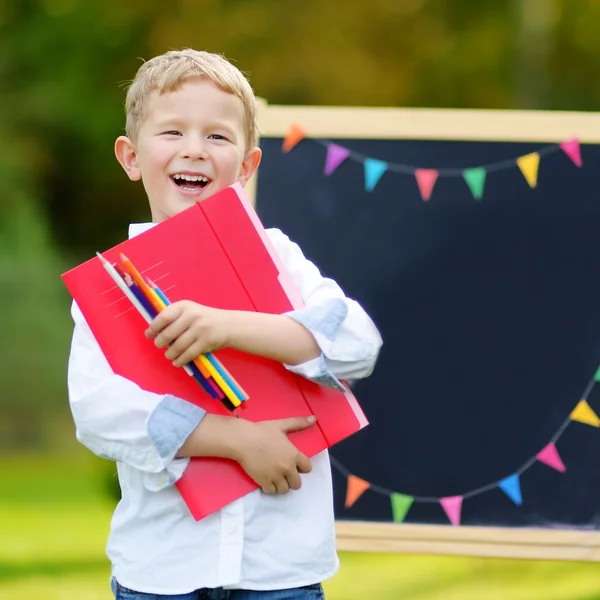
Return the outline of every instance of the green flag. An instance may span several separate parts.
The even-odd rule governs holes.
[[[475,199],[479,200],[482,198],[483,194],[486,177],[486,168],[481,167],[468,169],[463,171],[463,176]]]
[[[390,498],[391,502],[393,517],[393,521],[397,523],[403,522],[414,500],[413,497],[401,494],[396,493],[392,493]]]

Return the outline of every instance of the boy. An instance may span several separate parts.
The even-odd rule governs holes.
[[[69,396],[79,441],[100,456],[116,461],[123,496],[114,513],[107,550],[112,566],[112,588],[117,600],[139,598],[248,600],[252,599],[297,600],[323,597],[321,582],[337,571],[330,467],[327,451],[309,461],[289,440],[285,433],[311,426],[313,421],[303,417],[259,423],[210,414],[174,396],[150,393],[112,372],[75,303],[72,312],[75,323],[68,373]],[[254,94],[246,78],[224,58],[211,53],[188,50],[167,52],[142,65],[128,91],[126,103],[126,134],[115,142],[116,157],[131,180],[141,180],[147,193],[153,223],[161,222],[237,181],[245,185],[260,164]],[[282,315],[220,310],[187,301],[175,302],[156,317],[145,332],[177,367],[199,354],[229,347],[281,361],[288,369],[321,384],[339,388],[339,379],[365,378],[372,372],[382,341],[374,324],[358,304],[346,297],[334,281],[325,277],[280,230],[272,229],[267,233],[305,300],[305,308]],[[193,520],[174,485],[192,456],[218,456],[237,461],[261,488],[197,523]],[[130,237],[153,225],[130,225]]]

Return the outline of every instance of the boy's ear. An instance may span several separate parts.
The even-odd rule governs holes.
[[[123,136],[119,136],[116,140],[114,150],[117,159],[127,174],[130,180],[137,181],[141,179],[142,174],[137,161],[137,153],[134,145],[130,138]]]
[[[257,169],[260,163],[262,155],[261,148],[255,147],[248,151],[242,163],[240,174],[238,180],[241,185],[245,186]]]

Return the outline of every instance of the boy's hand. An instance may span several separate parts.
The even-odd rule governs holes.
[[[304,429],[312,425],[315,421],[314,417],[296,417],[292,418],[254,423],[247,422],[250,426],[244,428],[239,440],[239,452],[237,460],[252,479],[261,487],[262,491],[268,494],[284,494],[290,490],[299,490],[302,484],[300,474],[310,472],[312,468],[309,460],[306,455],[299,451],[287,437],[287,433]]]
[[[206,306],[187,300],[183,300],[173,303],[165,308],[153,319],[145,333],[147,338],[154,339],[155,345],[159,348],[168,348],[165,354],[166,358],[172,361],[175,366],[182,366],[192,361],[201,354],[215,351],[226,346],[228,337],[226,316],[227,311]]]

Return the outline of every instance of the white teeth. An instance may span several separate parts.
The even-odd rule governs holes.
[[[179,180],[179,179],[193,182],[200,181],[204,183],[208,183],[208,178],[204,176],[200,175],[198,176],[194,175],[180,174],[176,174],[172,177],[177,180]]]

